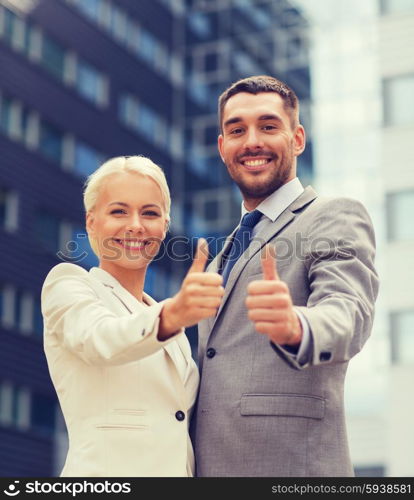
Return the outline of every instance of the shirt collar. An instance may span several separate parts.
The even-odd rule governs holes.
[[[259,204],[256,209],[263,213],[268,218],[273,222],[274,222],[281,213],[296,199],[303,193],[304,189],[299,179],[296,177],[275,191]],[[248,212],[242,201],[241,207],[242,217]]]

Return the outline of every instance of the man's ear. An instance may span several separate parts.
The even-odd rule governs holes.
[[[304,151],[306,144],[306,135],[304,127],[300,124],[299,124],[296,129],[294,136],[294,148],[295,156],[299,156]]]
[[[223,143],[224,139],[222,134],[221,133],[218,137],[218,150],[221,158],[224,164],[223,146]]]

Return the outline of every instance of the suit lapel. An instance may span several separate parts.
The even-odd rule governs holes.
[[[227,282],[223,298],[217,314],[214,318],[209,318],[209,322],[210,332],[213,327],[225,305],[240,275],[247,264],[264,246],[280,232],[297,217],[299,211],[314,200],[317,196],[312,187],[308,186],[300,196],[295,200],[291,204],[275,221],[257,235],[251,242],[249,246],[234,265]],[[227,241],[231,241],[232,235],[225,243],[227,248]],[[215,263],[216,269],[219,269]],[[220,258],[222,257],[222,252]],[[214,271],[214,269],[209,270]]]
[[[120,305],[131,314],[145,311],[146,305],[141,303],[132,295],[109,273],[100,268],[95,267],[90,270],[90,274],[104,286],[112,296],[116,298]],[[176,355],[175,351],[179,348],[182,353],[186,363],[186,374],[188,370],[190,363],[188,356],[183,344],[184,340],[180,335],[176,337],[176,341],[166,344],[163,348],[168,355],[169,359],[173,364],[178,377],[178,370],[176,366]],[[143,297],[146,304],[151,306],[157,303],[153,298],[144,292]]]

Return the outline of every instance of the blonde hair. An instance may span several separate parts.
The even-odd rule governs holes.
[[[121,173],[134,173],[148,177],[155,181],[160,189],[167,221],[170,222],[170,215],[171,201],[169,188],[163,170],[150,159],[140,155],[135,156],[122,156],[111,158],[104,163],[86,179],[83,195],[84,204],[86,215],[94,209],[100,192],[106,180],[111,176]],[[88,235],[89,241],[94,252],[98,255],[95,241]]]

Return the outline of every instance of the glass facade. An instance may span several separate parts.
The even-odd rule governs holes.
[[[391,335],[391,344],[392,348],[391,351],[393,363],[414,365],[414,310],[409,310],[405,311],[393,312],[391,316],[391,323],[390,327]]]
[[[414,211],[414,189],[387,194],[387,198],[388,240],[392,242],[395,241],[409,241],[414,242],[414,226],[412,218]]]
[[[88,145],[80,141],[76,141],[75,148],[75,156],[74,160],[73,171],[81,176],[81,177],[86,178],[93,172],[103,163],[104,159],[103,155]]]
[[[382,13],[387,14],[401,14],[410,12],[414,12],[414,2],[411,0],[380,0],[380,4]]]
[[[42,41],[41,63],[43,67],[55,77],[60,80],[63,80],[64,76],[65,60],[65,48],[50,38],[44,35]]]
[[[88,100],[100,105],[106,104],[107,97],[106,92],[105,80],[102,74],[99,72],[89,64],[84,61],[78,61],[77,70],[76,81],[75,85],[80,94]]]
[[[254,69],[262,73],[277,72],[282,77],[289,77],[286,65],[280,66],[272,39],[285,28],[275,2],[259,1],[249,10],[249,4],[232,1],[199,2],[171,0],[39,0],[35,2],[0,0],[0,59],[10,71],[0,71],[0,141],[5,150],[0,168],[0,186],[9,192],[0,205],[2,223],[19,229],[9,240],[12,250],[6,253],[0,279],[1,335],[10,350],[19,353],[19,365],[11,365],[6,354],[0,365],[0,381],[10,376],[10,394],[21,386],[17,381],[24,376],[28,384],[19,400],[22,411],[18,436],[0,425],[0,471],[6,475],[48,475],[61,473],[53,458],[54,407],[49,397],[56,400],[42,352],[43,325],[40,307],[40,286],[48,270],[61,261],[75,262],[87,269],[98,263],[85,234],[82,195],[84,179],[106,159],[125,154],[144,154],[164,168],[173,197],[173,218],[168,238],[179,235],[218,238],[232,229],[240,214],[240,199],[217,155],[215,118],[218,94],[233,80]],[[148,271],[145,289],[158,301],[178,291],[188,264],[188,243],[182,243],[183,258],[172,263],[165,255],[158,257]],[[24,255],[24,266],[16,266],[16,260],[21,258],[28,234],[34,250]],[[186,331],[196,354],[195,328]],[[301,98],[310,94],[306,77]],[[302,70],[305,76],[309,69],[307,60]],[[266,15],[272,19],[266,28]],[[18,204],[23,217],[17,217]],[[27,281],[27,289],[20,284]]]
[[[63,133],[56,128],[52,125],[46,122],[42,122],[40,128],[39,149],[45,156],[59,164],[61,163],[62,159]]]
[[[414,74],[402,75],[384,80],[383,98],[384,100],[384,126],[399,126],[414,125],[414,106],[410,105],[414,94]]]

